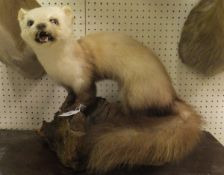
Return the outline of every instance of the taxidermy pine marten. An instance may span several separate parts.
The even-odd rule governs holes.
[[[18,18],[21,29],[21,36],[36,54],[38,59],[49,76],[50,76],[57,82],[65,87],[71,88],[77,96],[78,100],[85,105],[89,105],[90,101],[94,101],[95,97],[95,82],[105,78],[109,78],[117,81],[120,88],[122,107],[125,116],[135,116],[139,122],[138,126],[131,129],[117,126],[111,128],[95,140],[91,154],[89,163],[89,167],[101,171],[106,171],[123,163],[131,165],[147,162],[162,163],[169,161],[176,160],[187,154],[197,142],[200,135],[200,118],[191,108],[178,98],[172,85],[169,76],[164,67],[156,56],[149,49],[130,37],[120,33],[102,32],[88,35],[76,41],[72,34],[73,18],[72,10],[68,7],[42,7],[27,11],[23,9],[19,10]],[[167,120],[172,120],[173,116],[181,119],[176,122],[169,123],[166,128],[161,127],[161,135],[155,135],[155,138],[149,138],[150,126],[150,119],[145,118],[159,115],[168,116]],[[186,124],[186,128],[178,127],[178,122],[185,122],[189,120]],[[155,148],[158,154],[150,158],[150,154]],[[157,139],[158,142],[154,145],[151,144],[151,139]],[[129,151],[123,156],[119,154],[126,149]],[[103,165],[105,160],[108,160],[108,166]],[[112,144],[109,149],[107,149],[108,144]],[[169,127],[174,128],[169,131]],[[187,142],[183,142],[184,137]]]

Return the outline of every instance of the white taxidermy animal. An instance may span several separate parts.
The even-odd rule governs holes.
[[[73,37],[73,15],[72,10],[68,7],[61,8],[57,7],[42,7],[27,11],[21,9],[18,16],[21,28],[21,36],[34,51],[45,70],[53,79],[64,86],[72,89],[81,101],[85,104],[95,96],[95,81],[104,78],[110,78],[117,81],[120,87],[123,105],[125,111],[140,111],[144,110],[155,111],[168,111],[176,99],[176,94],[172,85],[169,77],[164,67],[156,56],[152,52],[151,50],[145,47],[140,43],[130,37],[120,33],[102,32],[91,34],[78,40]]]
[[[96,130],[91,131],[92,136],[89,139],[91,140],[88,165],[89,169],[100,171],[107,171],[120,165],[127,164],[131,166],[141,164],[162,164],[166,162],[174,161],[178,160],[190,152],[199,140],[201,133],[201,117],[195,113],[193,109],[177,97],[167,72],[157,57],[151,50],[132,38],[121,33],[103,32],[88,35],[77,41],[73,36],[73,15],[72,10],[68,7],[42,7],[27,11],[23,9],[19,10],[18,18],[21,29],[21,36],[36,54],[38,59],[47,73],[56,81],[64,86],[73,90],[81,103],[87,105],[93,101],[95,97],[95,82],[105,78],[109,78],[117,81],[119,85],[121,94],[122,108],[128,117],[127,122],[122,123],[122,126],[114,126],[109,123],[100,126],[96,126]],[[150,129],[155,123],[160,124],[155,131]],[[158,115],[166,116],[161,121],[158,117]],[[132,123],[131,127],[127,123]],[[123,157],[120,153],[125,153]],[[106,128],[107,132],[101,127]]]

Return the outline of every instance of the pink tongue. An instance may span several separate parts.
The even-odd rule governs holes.
[[[48,41],[48,37],[46,36],[44,36],[39,39],[42,41],[47,42]]]

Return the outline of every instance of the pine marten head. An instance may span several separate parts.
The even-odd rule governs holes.
[[[20,9],[18,15],[18,19],[20,24],[21,32],[21,36],[27,43],[29,45],[32,47],[43,45],[45,46],[54,44],[58,42],[65,41],[69,38],[71,37],[73,28],[73,16],[72,9],[66,6],[62,8],[58,7],[41,7],[33,9],[28,11],[23,9]]]

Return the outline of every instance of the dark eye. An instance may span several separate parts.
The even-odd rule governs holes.
[[[32,20],[28,20],[27,22],[27,26],[30,27],[34,24],[34,21]]]
[[[50,19],[50,22],[54,24],[59,25],[59,21],[56,19]]]

